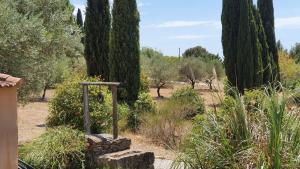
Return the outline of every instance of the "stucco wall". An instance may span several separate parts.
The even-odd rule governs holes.
[[[0,169],[17,169],[17,150],[18,140],[17,119],[17,91],[16,87],[9,87],[7,88],[0,88]]]

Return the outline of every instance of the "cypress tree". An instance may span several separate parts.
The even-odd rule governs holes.
[[[84,24],[86,37],[85,38],[85,55],[87,66],[87,72],[89,76],[101,76],[102,80],[109,81],[109,50],[110,24],[110,13],[109,0],[88,0],[87,3],[85,26]]]
[[[110,77],[112,81],[118,81],[122,83],[119,90],[119,100],[123,100],[130,104],[137,100],[140,86],[140,60],[139,56],[140,52],[139,37],[139,24],[140,20],[136,0],[114,0],[112,12],[113,19],[111,37],[110,71]]]
[[[258,30],[258,26],[256,20],[254,8],[252,0],[249,1],[250,11],[250,27],[252,46],[253,56],[253,85],[250,87],[260,87],[263,83],[263,72],[262,53],[262,46],[259,40]]]
[[[237,78],[238,74],[237,55],[237,47],[238,43],[237,43],[239,31],[240,11],[240,1],[238,0],[223,0],[222,21],[222,42],[223,48],[224,62],[226,73],[229,83],[233,86],[237,86],[238,83]]]
[[[250,23],[251,18],[250,17],[250,13],[251,9],[248,0],[240,0],[240,14],[239,31],[237,45],[238,49],[237,50],[237,62],[238,74],[237,78],[238,86],[237,86],[240,92],[243,93],[245,88],[252,88],[254,83],[253,79],[254,75],[253,71],[254,67],[253,49],[252,44],[251,34]]]
[[[83,25],[82,13],[80,9],[78,9],[76,23],[77,21],[77,24],[80,28],[84,26]]]
[[[272,67],[272,80],[275,82],[280,81],[279,61],[279,57],[278,50],[276,45],[275,28],[274,17],[274,13],[273,0],[258,0],[258,6],[263,24],[265,32],[267,38],[267,42],[269,47],[269,52],[271,57]]]
[[[269,52],[269,47],[267,42],[266,35],[264,29],[259,11],[255,6],[253,9],[253,12],[255,15],[257,26],[258,32],[258,36],[261,47],[261,53],[263,69],[263,83],[266,84],[270,83],[271,81],[272,73],[272,69],[271,60]]]

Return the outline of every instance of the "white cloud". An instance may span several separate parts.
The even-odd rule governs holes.
[[[174,39],[185,40],[189,40],[200,39],[204,39],[216,37],[217,36],[209,35],[177,35],[179,36],[174,36],[170,37],[170,39]]]
[[[275,21],[276,28],[281,29],[299,29],[300,27],[300,16],[296,16],[294,17],[279,18],[277,19]]]
[[[214,26],[212,27],[217,27],[217,28],[221,27],[221,23],[217,21],[167,21],[169,22],[165,22],[157,25],[152,25],[149,27],[166,28],[171,28],[188,27],[194,27],[203,26],[210,27]]]

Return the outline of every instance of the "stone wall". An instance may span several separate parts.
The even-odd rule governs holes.
[[[87,152],[90,163],[90,168],[99,168],[107,167],[110,169],[154,169],[154,163],[155,157],[153,152],[146,152],[130,150],[131,140],[123,137],[119,137],[119,138],[114,140],[111,135],[105,134],[100,134],[96,135],[87,135],[86,137],[88,144],[88,148]]]
[[[98,134],[96,135],[87,135],[86,137],[88,144],[88,151],[94,152],[93,153],[93,154],[98,156],[100,155],[117,152],[130,149],[131,141],[132,140],[122,137],[117,138],[119,139],[114,140],[112,136],[113,135],[105,134]]]

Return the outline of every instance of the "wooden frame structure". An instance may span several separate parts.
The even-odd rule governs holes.
[[[84,126],[86,134],[91,134],[91,122],[89,109],[88,90],[88,86],[106,86],[110,87],[111,91],[112,91],[113,101],[113,139],[117,139],[118,137],[118,121],[117,102],[117,90],[120,83],[116,82],[81,82],[83,83],[79,83],[83,86],[83,93],[84,111]]]

